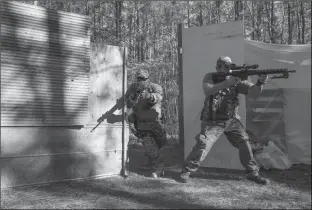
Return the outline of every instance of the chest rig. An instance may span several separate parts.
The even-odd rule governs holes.
[[[227,120],[235,116],[237,113],[239,105],[239,99],[236,87],[228,87],[230,88],[223,89],[221,90],[217,93],[213,95],[207,96],[205,100],[204,105],[201,116],[201,120]]]

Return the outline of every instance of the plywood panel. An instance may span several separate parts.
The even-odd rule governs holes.
[[[99,117],[103,114],[110,110],[122,96],[122,68],[123,62],[122,58],[123,48],[119,47],[97,43],[91,45],[91,58],[90,62],[91,68],[89,86],[90,86],[89,97],[89,115],[88,120],[89,124],[96,124]],[[113,113],[116,115],[122,115],[122,110],[120,109]],[[103,124],[107,123],[106,119]],[[122,122],[115,122],[120,124]]]
[[[182,43],[183,51],[182,55],[183,59],[183,94],[183,104],[184,108],[183,112],[184,122],[184,147],[185,157],[189,153],[193,146],[196,142],[194,138],[200,131],[200,126],[199,113],[203,106],[205,96],[202,89],[202,80],[205,74],[209,72],[216,72],[215,67],[217,59],[221,56],[230,56],[233,62],[239,64],[244,63],[244,47],[243,26],[243,22],[239,21],[231,22],[200,27],[194,27],[182,30]],[[236,169],[243,169],[239,160],[238,150],[232,146],[223,135],[212,148],[205,161],[203,161],[202,166],[207,167],[227,168]],[[242,102],[239,111],[243,124],[245,125],[246,112],[244,95],[239,97]]]
[[[45,182],[58,181],[69,179],[86,178],[102,175],[114,175],[119,174],[121,167],[121,151],[114,152],[108,151],[104,151],[96,153],[73,154],[59,155],[54,155],[38,157],[34,157],[2,158],[1,163],[1,188],[13,186],[28,185]]]

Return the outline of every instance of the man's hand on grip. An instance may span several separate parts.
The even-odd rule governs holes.
[[[259,83],[264,84],[266,84],[268,80],[268,75],[264,74],[263,74],[261,75],[260,75],[258,79]]]
[[[233,86],[237,85],[237,84],[241,79],[238,77],[230,76],[227,80],[227,81],[229,85],[229,86]]]
[[[151,94],[149,92],[145,91],[143,91],[140,96],[143,100],[144,99],[149,100],[151,96]]]

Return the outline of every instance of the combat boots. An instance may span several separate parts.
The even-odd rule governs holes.
[[[183,183],[187,183],[189,181],[190,177],[188,176],[190,176],[190,172],[182,170],[180,174],[179,181],[181,181]]]
[[[157,165],[156,167],[152,167],[152,169],[150,171],[150,177],[154,178],[158,178],[164,176],[164,164],[163,162],[158,164]]]
[[[260,176],[258,172],[250,172],[252,173],[248,173],[246,176],[247,179],[254,182],[258,184],[265,185],[269,184],[269,180],[264,178]]]
[[[160,149],[160,152],[157,159],[155,160],[154,160],[151,158],[149,158],[150,167],[150,171],[149,176],[155,178],[161,177],[164,176],[164,164],[162,151]]]

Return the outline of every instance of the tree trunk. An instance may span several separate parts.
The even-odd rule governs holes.
[[[236,0],[235,2],[234,0],[234,17],[235,21],[238,20],[238,3],[240,3]]]
[[[271,41],[272,43],[276,43],[275,35],[274,22],[274,1],[271,1],[271,15],[270,20],[271,36]]]
[[[118,1],[115,1],[115,24],[116,26],[115,31],[116,41],[119,40],[119,29],[118,31],[119,27],[119,10],[118,5],[119,7]]]
[[[267,24],[266,24],[267,26],[269,38],[271,43],[273,43],[273,38],[272,29],[270,29],[274,26],[271,25],[271,21],[272,17],[269,16],[271,16],[270,11],[270,6],[269,2],[266,1],[265,3],[265,7],[267,18]]]
[[[221,23],[221,13],[220,15],[221,12],[220,11],[221,1],[216,1],[217,11],[217,15],[218,23]]]
[[[298,9],[299,11],[299,2],[298,2],[296,10],[297,22],[297,30],[298,30],[297,34],[298,32],[297,36],[298,36],[297,40],[297,44],[301,44],[301,35],[300,22],[300,18],[301,20],[299,13]]]
[[[241,1],[236,0],[235,2],[234,0],[235,4],[234,8],[235,14],[235,20],[241,20],[243,19],[241,14],[242,12],[243,6],[243,2]]]
[[[144,48],[145,42],[146,26],[146,21],[145,14],[146,16],[145,6],[143,10],[142,8],[142,25],[141,40],[141,44],[140,42],[141,46],[140,48],[141,56],[141,63],[145,61],[145,57]]]
[[[301,42],[302,40],[302,44],[305,44],[305,23],[304,8],[304,2],[300,2],[300,11],[302,26],[302,31],[301,33],[302,37]]]
[[[210,1],[206,1],[207,5],[208,3],[208,9],[209,7],[208,11],[209,15],[208,16],[208,25],[211,24],[211,17],[212,19],[211,14],[211,2]]]
[[[187,14],[187,20],[188,28],[190,28],[190,11],[189,7],[190,9],[189,1],[187,1],[187,12],[188,16]]]
[[[145,58],[144,60],[144,37],[145,36],[141,35],[141,39],[140,43],[141,45],[140,49],[141,55],[141,62],[140,60],[141,63],[144,62]]]
[[[131,13],[129,16],[129,57],[133,58],[132,57],[132,20],[133,18]]]
[[[88,17],[89,15],[89,11],[88,0],[85,0],[85,13]]]
[[[252,40],[255,40],[255,22],[254,7],[254,0],[252,0],[251,3],[252,17],[251,15],[252,21],[252,32],[251,37],[252,35]]]
[[[261,32],[260,28],[262,21],[262,14],[261,14],[263,9],[263,5],[261,3],[257,2],[257,25],[256,23],[257,27],[257,40],[260,41],[261,41]]]
[[[283,37],[284,33],[284,29],[285,17],[285,8],[283,3],[283,11],[282,20],[281,35],[281,42],[279,43],[283,44],[284,40],[283,38],[284,36]]]
[[[136,19],[136,54],[138,62],[140,62],[140,41],[139,36],[140,36],[139,32],[140,34],[139,29],[140,29],[139,22],[139,17],[138,2],[135,2],[136,16],[137,16]]]
[[[265,5],[265,11],[267,19],[267,22],[264,24],[266,25],[268,30],[265,30],[264,29],[266,35],[266,31],[267,31],[270,39],[271,39],[271,34],[270,25],[269,21],[270,23],[270,16],[268,7],[268,3],[266,0]]]
[[[292,29],[291,14],[291,7],[290,2],[289,0],[287,4],[288,10],[288,44],[292,44]]]
[[[157,36],[157,27],[155,23],[157,22],[155,20],[154,22],[154,37],[153,40],[154,46],[153,50],[154,48],[153,56],[154,54],[154,60],[158,55],[156,46],[157,40],[156,42]]]
[[[147,10],[145,13],[146,22],[145,29],[145,45],[146,47],[144,55],[145,53],[145,59],[149,60],[150,57],[151,59],[150,52],[150,31],[149,24],[150,24],[148,15],[146,14],[150,14],[150,11]]]
[[[121,1],[115,1],[115,12],[116,32],[115,34],[116,38],[116,45],[118,45],[118,47],[121,43],[121,20],[122,22],[121,18],[122,6],[123,2]],[[101,3],[100,1],[99,3]]]
[[[93,27],[94,25],[93,32],[93,40],[90,41],[96,42],[97,40],[96,32],[97,34],[96,25],[96,18],[95,11],[95,7],[93,7]]]
[[[199,14],[198,19],[200,26],[203,26],[203,15],[202,12],[203,14],[202,8],[202,4],[203,3],[199,2]]]
[[[118,42],[120,46],[122,39],[122,31],[121,27],[122,29],[122,24],[123,20],[122,17],[123,1],[119,1],[119,25],[118,30],[119,38]]]
[[[209,10],[211,14],[211,23],[214,24],[216,23],[216,16],[214,11],[213,6],[212,7],[210,2],[210,9]]]

